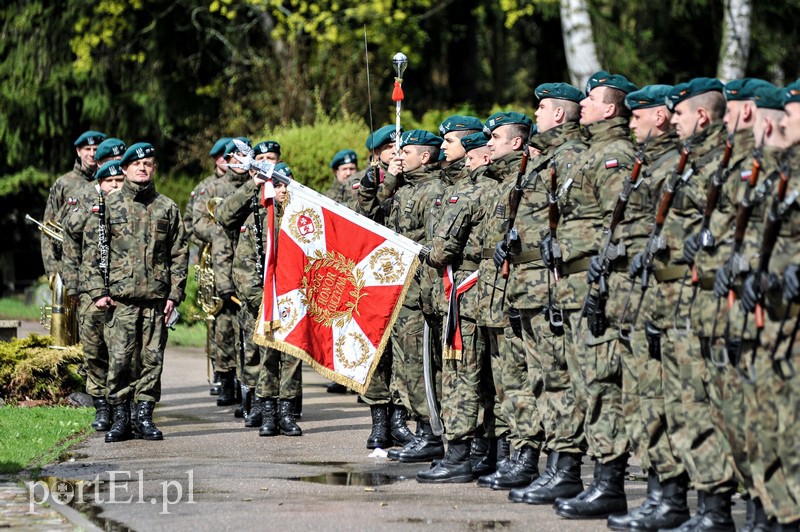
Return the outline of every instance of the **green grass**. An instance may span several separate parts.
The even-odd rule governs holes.
[[[40,320],[41,315],[41,310],[40,306],[28,305],[16,298],[8,297],[6,298],[0,298],[0,319]]]
[[[195,347],[204,347],[206,344],[206,328],[204,322],[198,322],[191,325],[183,324],[177,324],[174,331],[169,331],[168,340],[168,344],[172,346]]]
[[[0,473],[15,473],[26,468],[39,468],[57,459],[64,451],[87,437],[91,430],[90,425],[94,415],[92,408],[53,407],[34,407],[30,408],[7,406],[1,406],[0,412]]]

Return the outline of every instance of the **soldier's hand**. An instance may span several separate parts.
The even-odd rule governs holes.
[[[368,188],[374,188],[378,182],[376,172],[376,166],[370,165],[367,169],[364,175],[361,180],[361,186]]]
[[[553,255],[552,248],[552,237],[548,234],[539,244],[540,251],[543,262],[547,268],[551,269],[555,267],[555,259]]]
[[[756,272],[751,272],[746,278],[743,284],[740,300],[743,310],[748,313],[753,312],[762,296],[763,292],[761,288],[760,275]]]
[[[522,326],[520,313],[518,309],[511,306],[508,310],[508,314],[510,325],[514,334],[518,338],[522,339]]]
[[[696,256],[701,247],[700,242],[699,235],[695,234],[697,235],[692,235],[685,240],[683,250],[683,257],[687,264],[694,264]]]
[[[389,164],[388,168],[388,172],[393,175],[398,176],[402,174],[403,170],[402,161],[396,158],[394,158]]]
[[[506,261],[508,254],[508,249],[507,245],[505,241],[500,241],[496,246],[495,251],[493,255],[493,262],[496,268],[500,269],[502,265]]]
[[[115,303],[110,296],[103,296],[94,301],[96,307],[100,310],[107,310],[114,307]]]
[[[797,277],[800,272],[800,267],[796,264],[790,264],[784,272],[783,279],[783,296],[786,301],[796,303],[800,301],[800,279]]]
[[[254,172],[256,173],[252,174],[252,179],[255,185],[259,187],[265,183],[266,183],[266,181],[259,172]]]
[[[420,251],[418,255],[420,261],[424,263],[428,263],[428,259],[431,251],[431,247],[429,246],[424,246]]]
[[[730,290],[728,270],[725,266],[719,268],[716,272],[715,276],[715,280],[713,289],[715,294],[718,298],[723,298],[727,296]]]
[[[591,258],[590,264],[587,273],[587,281],[590,283],[596,283],[600,278],[603,273],[603,262],[600,256],[596,255]]]
[[[235,292],[232,291],[221,294],[220,293],[220,297],[223,301],[223,308],[224,308],[232,312],[238,312],[241,306],[241,304],[237,297]]]
[[[634,255],[629,266],[628,273],[632,279],[637,279],[641,274],[643,269],[644,263],[644,252],[639,252]]]
[[[587,316],[590,332],[596,338],[603,336],[608,328],[609,324],[605,311],[605,305],[602,300],[596,298],[598,296],[590,296],[588,304],[587,312],[592,312]]]

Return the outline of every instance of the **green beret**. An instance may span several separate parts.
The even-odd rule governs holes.
[[[765,82],[756,88],[754,92],[754,99],[755,103],[758,108],[773,109],[782,111],[784,106],[784,89],[775,86],[767,82]]]
[[[666,99],[666,105],[670,111],[674,110],[675,105],[685,100],[704,93],[713,91],[722,92],[724,87],[722,83],[717,79],[713,78],[699,77],[685,83],[681,83],[673,87]]]
[[[74,147],[81,147],[87,145],[91,146],[100,144],[106,137],[106,134],[97,131],[89,130],[81,134],[74,142]]]
[[[346,164],[357,164],[357,155],[355,151],[349,149],[345,149],[337,152],[334,156],[330,164],[330,168],[336,169],[340,166]]]
[[[585,98],[584,93],[577,88],[569,84],[561,82],[556,83],[545,83],[538,86],[533,92],[539,101],[549,98],[572,101],[578,103]]]
[[[94,156],[94,160],[97,161],[110,157],[120,156],[124,153],[127,147],[125,143],[121,139],[115,138],[107,138],[98,145]]]
[[[630,93],[626,96],[625,101],[626,107],[632,110],[651,108],[666,105],[666,99],[673,87],[670,85],[654,84],[656,85],[648,85],[639,90]]]
[[[290,168],[284,163],[280,162],[274,166],[274,171],[279,173],[289,178],[293,178],[293,174]]]
[[[532,128],[533,122],[527,115],[516,112],[499,112],[490,116],[485,123],[483,130],[486,135],[490,136],[491,132],[498,127],[505,125],[516,124],[521,124],[528,127],[529,129]]]
[[[480,131],[483,127],[483,123],[476,117],[461,115],[453,115],[443,121],[439,128],[439,133],[443,136],[452,131],[466,131],[471,130]]]
[[[366,142],[366,148],[371,151],[377,149],[386,144],[395,142],[396,138],[396,125],[388,125],[380,128],[367,137]],[[401,128],[399,133],[403,134],[403,129]]]
[[[215,159],[223,155],[225,149],[227,145],[232,139],[229,137],[222,137],[215,142],[209,153],[209,155]]]
[[[134,144],[127,149],[120,160],[120,167],[126,167],[131,163],[138,160],[151,157],[155,157],[156,151],[154,147],[149,143],[144,142],[140,142]]]
[[[466,152],[479,148],[486,146],[488,142],[489,138],[481,131],[479,132],[467,135],[461,138],[461,143]]]
[[[733,79],[724,85],[723,93],[727,101],[754,100],[756,89],[763,86],[770,86],[770,83],[760,79],[754,78]]]
[[[784,90],[783,88],[783,102],[784,106],[789,103],[800,102],[800,80],[788,85]]]
[[[123,174],[121,167],[121,160],[111,160],[103,164],[97,171],[94,176],[94,179],[101,180],[106,178]]]
[[[254,151],[256,155],[262,154],[273,153],[280,155],[281,151],[281,145],[276,141],[269,140],[260,142],[253,147]]]
[[[588,80],[585,91],[587,95],[595,88],[600,87],[609,87],[620,90],[627,94],[637,90],[637,86],[628,80],[625,76],[617,74],[609,74],[607,71],[601,70],[592,75]]]
[[[227,143],[222,155],[222,156],[227,158],[230,154],[236,151],[236,146],[232,139]],[[250,139],[246,137],[237,137],[234,139],[245,143],[250,147]]]
[[[402,147],[408,145],[440,147],[443,142],[443,139],[425,130],[411,130],[403,133],[401,136],[400,146]]]

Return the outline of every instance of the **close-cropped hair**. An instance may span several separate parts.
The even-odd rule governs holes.
[[[628,118],[631,116],[631,111],[625,104],[625,99],[626,95],[623,91],[611,87],[607,87],[603,98],[603,102],[609,104],[614,104],[617,111],[616,115],[617,117]]]
[[[721,120],[726,112],[726,101],[722,93],[718,91],[709,91],[691,98],[691,103],[692,111],[702,107],[707,110],[712,120]]]

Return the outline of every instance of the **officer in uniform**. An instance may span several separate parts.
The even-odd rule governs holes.
[[[344,149],[337,152],[333,157],[329,165],[333,172],[334,179],[330,186],[323,193],[324,195],[343,205],[353,208],[357,206],[357,191],[360,184],[360,178],[356,176],[358,169],[358,159],[355,151],[348,149]]]
[[[202,197],[206,195],[206,191],[211,182],[224,176],[227,168],[227,164],[223,154],[226,146],[232,139],[228,137],[222,137],[216,141],[209,152],[209,156],[213,158],[215,163],[214,172],[202,180],[192,191],[188,200],[183,220],[188,235],[191,240],[195,239],[193,228],[194,204],[198,197]]]
[[[258,143],[253,146],[255,160],[257,161],[267,160],[273,164],[278,164],[281,160],[281,146],[277,141],[271,140],[266,140]]]

